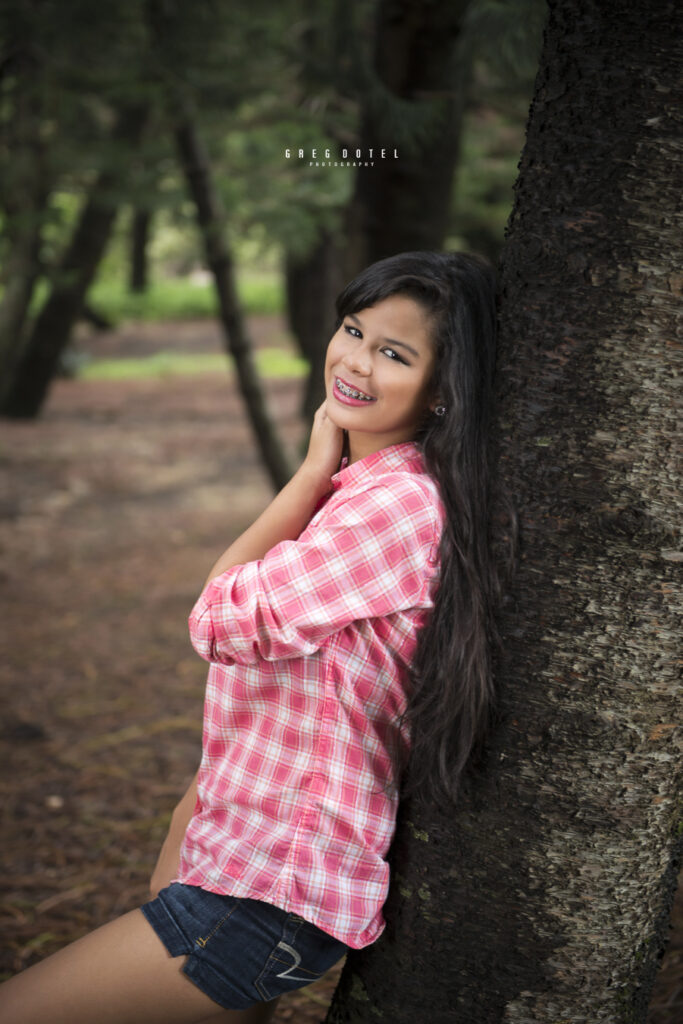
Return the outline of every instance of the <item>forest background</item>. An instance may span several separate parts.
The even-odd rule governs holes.
[[[8,594],[3,660],[3,843],[6,935],[1,969],[10,974],[144,898],[146,882],[176,799],[197,765],[204,668],[188,652],[183,619],[212,556],[251,520],[298,459],[310,414],[319,399],[319,363],[332,327],[332,299],[344,281],[369,260],[413,247],[479,250],[496,263],[503,244],[547,11],[542,0],[413,3],[406,27],[389,0],[230,3],[114,2],[103,8],[75,0],[67,4],[5,0],[0,11],[0,218],[0,375],[3,575]],[[651,1009],[651,1023],[673,1020],[683,989],[680,937],[674,944]],[[280,1020],[322,1020],[335,978],[281,1006]]]

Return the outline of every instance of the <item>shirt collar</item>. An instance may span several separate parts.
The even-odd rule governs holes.
[[[388,446],[349,465],[347,458],[343,459],[340,469],[331,479],[334,490],[392,470],[400,470],[417,473],[425,473],[424,461],[419,447],[412,440]]]

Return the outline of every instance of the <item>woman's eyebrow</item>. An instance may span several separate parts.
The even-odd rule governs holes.
[[[416,358],[420,359],[420,353],[405,342],[400,341],[388,338],[385,338],[385,340],[389,345],[405,349],[409,352]]]
[[[420,359],[420,353],[407,343],[386,337],[383,340],[388,344],[404,349],[411,353],[416,358]],[[354,314],[348,314],[349,319],[353,320],[355,324],[362,328],[362,321]]]

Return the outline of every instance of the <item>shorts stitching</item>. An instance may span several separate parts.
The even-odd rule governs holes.
[[[170,937],[162,940],[167,949],[172,956],[186,955],[192,947],[190,939],[165,903],[163,897],[157,897],[156,906],[163,910],[165,924],[172,926],[176,940],[175,944]],[[155,913],[153,902],[148,911],[148,905],[143,905],[140,909],[148,922],[159,936],[163,937],[160,928],[160,919]]]
[[[265,962],[263,969],[253,983],[255,988],[264,1000],[268,1000],[274,998],[272,991],[268,988],[268,973],[274,970],[275,965],[280,965],[288,969],[294,966],[288,961],[284,961],[277,953],[279,943],[274,948]],[[298,915],[290,913],[287,919],[283,924],[280,942],[283,942],[288,931],[288,925],[294,926],[286,937],[293,947],[299,933],[306,921]],[[310,979],[309,984],[319,979],[324,972],[313,973],[299,962],[296,967],[297,972],[302,970]]]
[[[322,973],[318,972],[313,972],[301,965],[298,965],[296,969],[298,971],[310,975],[312,979],[322,977]],[[286,967],[291,967],[292,965],[288,962],[283,960],[274,954],[271,954],[268,963],[274,962],[282,965]]]
[[[211,939],[222,926],[225,922],[232,914],[235,908],[234,905],[224,916],[223,918],[218,921],[210,933],[205,937],[197,937],[195,940],[195,945],[197,945],[201,948],[205,948]]]
[[[188,956],[181,970],[191,982],[223,1008],[231,1010],[240,1009],[246,1009],[253,1004],[253,1000],[247,1000],[242,993],[235,989],[230,982],[225,980],[221,973],[214,968],[212,964],[193,951]]]

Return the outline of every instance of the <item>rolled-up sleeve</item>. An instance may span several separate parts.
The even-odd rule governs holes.
[[[357,620],[372,618],[415,607],[431,607],[430,586],[435,575],[441,518],[433,493],[415,478],[400,474],[395,481],[385,481],[337,505],[330,511],[323,509],[296,541],[284,541],[275,546],[262,560],[236,566],[212,580],[198,600],[190,616],[190,634],[194,648],[205,660],[227,664],[249,664],[261,659],[272,661],[309,655],[318,650],[327,638]]]

